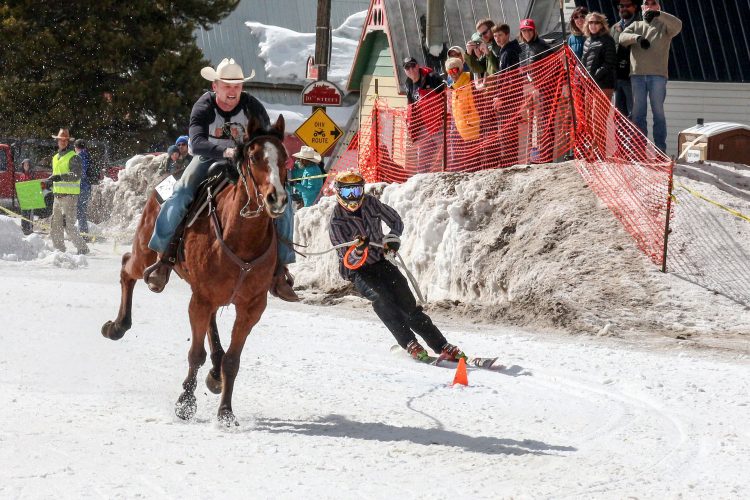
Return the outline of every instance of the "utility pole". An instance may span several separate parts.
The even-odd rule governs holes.
[[[316,39],[315,54],[315,63],[318,69],[318,74],[317,81],[327,80],[327,71],[329,64],[331,37],[330,23],[331,5],[331,0],[318,0],[317,5]],[[313,106],[313,113],[319,109],[325,110],[325,106]]]

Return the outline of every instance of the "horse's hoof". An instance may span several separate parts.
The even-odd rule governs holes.
[[[101,332],[103,336],[112,340],[118,340],[122,338],[128,329],[119,324],[112,321],[108,321],[101,327]]]
[[[239,426],[239,423],[231,410],[220,410],[218,414],[218,420],[221,425],[229,428],[233,425],[235,426]]]
[[[213,374],[213,370],[209,370],[206,379],[206,385],[210,392],[216,394],[220,394],[222,391],[223,385],[220,377],[216,379]]]
[[[183,420],[189,420],[193,418],[197,410],[197,403],[194,394],[186,392],[183,392],[178,399],[175,405],[175,413],[177,417]]]

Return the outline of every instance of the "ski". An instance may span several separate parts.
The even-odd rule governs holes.
[[[412,359],[416,362],[449,368],[455,368],[459,362],[445,359],[441,356],[428,356],[421,360],[413,358],[403,349],[398,345],[391,346],[391,353],[401,353]],[[468,356],[466,359],[467,366],[493,371],[503,371],[506,367],[498,362],[498,357],[478,357]]]

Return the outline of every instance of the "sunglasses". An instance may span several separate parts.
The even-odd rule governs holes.
[[[490,32],[490,30],[488,29],[486,30],[485,30],[481,32],[479,32],[480,36],[484,37],[484,36]]]
[[[353,201],[358,199],[362,197],[364,192],[364,187],[360,185],[354,185],[352,186],[344,186],[339,188],[338,192],[339,196],[345,200],[349,201]]]
[[[453,67],[448,69],[448,73],[459,73],[461,70],[462,69],[457,67]]]
[[[407,70],[413,69],[417,67],[417,64],[411,63],[404,66],[404,69]]]

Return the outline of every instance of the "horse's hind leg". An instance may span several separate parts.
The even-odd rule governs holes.
[[[209,390],[215,394],[220,394],[222,390],[221,371],[221,363],[224,355],[224,351],[221,345],[219,334],[216,322],[216,312],[211,317],[210,328],[208,332],[208,341],[210,349],[210,358],[212,363],[212,367],[209,371],[206,378],[206,384]]]
[[[132,276],[128,273],[126,268],[132,256],[129,251],[122,256],[122,264],[120,276],[121,292],[121,302],[117,317],[114,321],[108,321],[101,327],[101,332],[104,337],[114,340],[118,340],[123,337],[126,331],[130,329],[132,322],[131,316],[133,288],[137,279]]]
[[[194,394],[197,384],[197,372],[204,363],[207,355],[204,344],[205,337],[213,312],[205,300],[200,299],[193,295],[189,306],[189,313],[192,332],[192,339],[188,357],[189,368],[187,377],[183,383],[183,391],[175,405],[175,413],[180,419],[187,420],[193,417],[197,409],[196,399]]]

